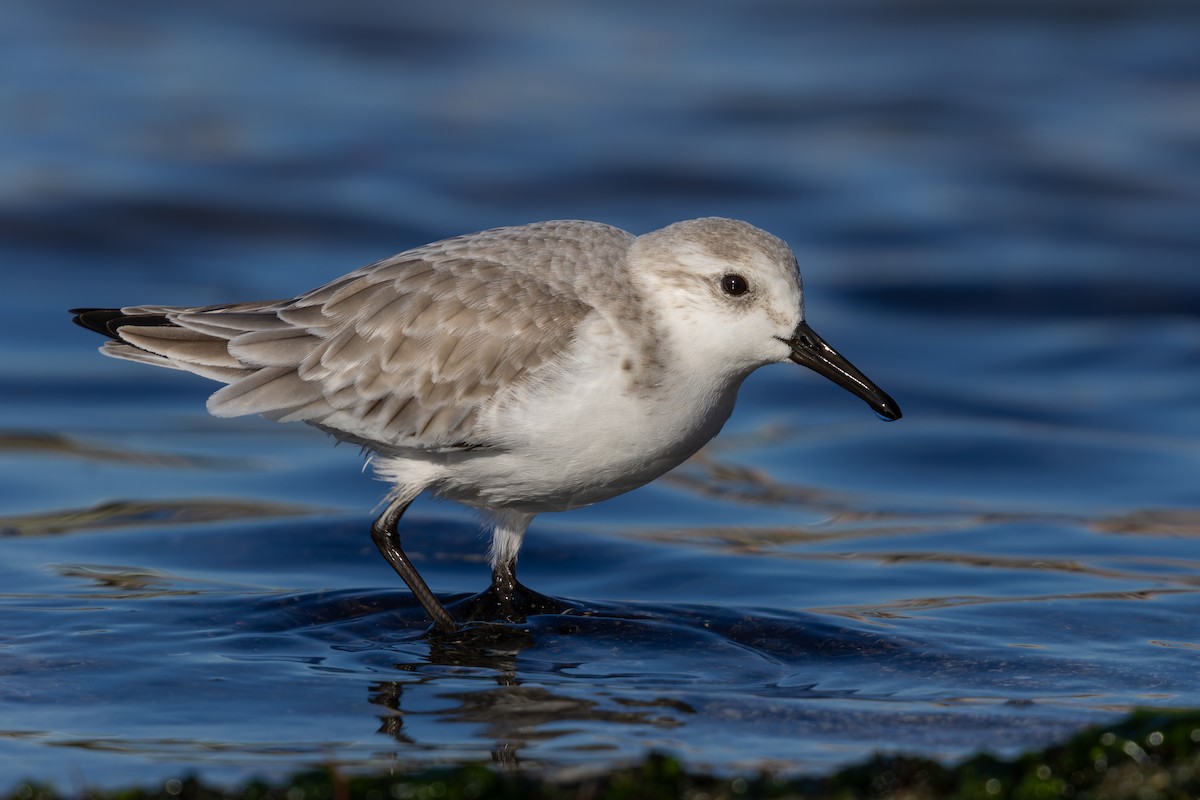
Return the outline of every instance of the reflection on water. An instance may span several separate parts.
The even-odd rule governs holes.
[[[18,457],[32,454],[79,458],[119,464],[124,463],[167,468],[194,468],[207,467],[213,469],[247,466],[252,463],[245,459],[207,457],[166,452],[149,452],[91,442],[58,433],[39,431],[0,431],[0,452],[8,452]]]
[[[100,591],[93,596],[119,598],[157,596],[167,593],[191,593],[177,588],[170,588],[172,584],[178,583],[179,579],[159,571],[141,569],[136,567],[96,566],[65,564],[55,566],[55,571],[60,577],[92,582]]]
[[[41,536],[111,528],[155,527],[229,520],[298,516],[317,513],[317,509],[306,508],[302,506],[229,499],[189,499],[169,501],[127,501],[111,502],[85,509],[68,509],[40,514],[18,515],[0,518],[0,536]]]
[[[1133,535],[1172,536],[1190,537],[1200,536],[1200,511],[1189,509],[1146,509],[1094,521],[1095,530],[1108,533],[1120,533]]]
[[[694,15],[665,4],[505,7],[290,2],[108,5],[20,0],[6,9],[7,114],[0,118],[0,224],[7,336],[0,343],[0,774],[101,786],[197,772],[212,780],[289,771],[318,762],[379,769],[475,760],[546,770],[596,769],[660,749],[701,768],[818,771],[888,749],[946,758],[1037,747],[1135,706],[1194,707],[1200,580],[1197,492],[1200,413],[1196,383],[1200,157],[1193,98],[1200,75],[1196,8],[1182,3],[890,4],[702,3]],[[834,387],[784,366],[749,378],[727,431],[699,456],[654,485],[592,508],[537,519],[522,552],[522,579],[568,611],[439,637],[373,547],[367,526],[386,488],[363,474],[360,455],[304,428],[206,416],[207,382],[102,360],[63,309],[90,304],[219,302],[290,295],[411,245],[494,225],[563,217],[599,219],[639,232],[706,213],[746,218],[795,244],[805,273],[807,318],[905,406],[903,423],[880,426]],[[489,579],[476,523],[462,508],[418,501],[404,545],[443,600],[465,601]]]

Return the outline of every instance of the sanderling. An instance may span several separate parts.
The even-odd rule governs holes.
[[[392,483],[385,510],[371,526],[374,543],[442,630],[457,626],[402,550],[397,524],[409,504],[424,491],[482,510],[491,524],[492,599],[498,616],[518,619],[513,597],[534,597],[514,577],[523,534],[536,514],[593,504],[645,484],[683,462],[719,432],[733,409],[737,389],[758,367],[788,360],[810,368],[859,396],[886,420],[902,416],[894,401],[817,335],[804,320],[802,286],[795,256],[783,241],[742,221],[710,218],[681,222],[638,237],[611,226],[587,221],[550,221],[475,233],[425,245],[367,266],[292,299],[200,307],[154,306],[73,309],[75,322],[111,338],[100,349],[109,356],[196,373],[226,384],[208,398],[207,409],[220,418],[258,413],[276,421],[301,421],[365,448],[377,477]]]

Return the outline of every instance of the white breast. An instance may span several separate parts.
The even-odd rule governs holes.
[[[531,513],[572,508],[603,500],[647,483],[686,460],[715,435],[730,415],[742,377],[687,374],[667,357],[649,364],[624,341],[612,337],[602,320],[590,320],[577,341],[589,343],[586,350],[578,346],[558,371],[528,390],[499,402],[483,425],[489,439],[504,443],[493,451],[476,451],[454,466],[433,488],[438,495],[472,505],[511,508]]]

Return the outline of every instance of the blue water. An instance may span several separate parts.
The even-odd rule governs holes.
[[[692,3],[608,3],[585,9],[546,2],[401,6],[384,2],[110,3],[16,0],[0,29],[0,257],[5,335],[0,349],[0,789],[29,777],[69,786],[147,783],[190,772],[218,781],[284,773],[320,762],[379,769],[480,760],[549,771],[604,768],[658,749],[704,769],[820,772],[884,749],[951,760],[981,750],[1005,754],[1046,744],[1135,707],[1200,707],[1200,223],[1200,7],[1184,3]],[[592,218],[640,232],[706,213],[745,218],[787,239],[800,253],[812,326],[897,399],[906,418],[884,425],[857,399],[803,370],[781,364],[753,375],[725,432],[694,460],[652,485],[593,508],[537,518],[521,558],[524,581],[585,611],[431,642],[420,610],[373,547],[366,529],[385,488],[362,473],[359,454],[303,427],[207,417],[203,379],[103,359],[63,310],[78,305],[196,304],[290,296],[382,256],[451,234],[547,218]],[[447,599],[482,590],[488,578],[475,518],[459,507],[422,500],[408,513],[405,543],[431,585]]]

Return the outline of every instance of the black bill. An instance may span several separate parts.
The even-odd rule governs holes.
[[[811,369],[861,398],[882,418],[890,421],[899,419],[902,415],[897,403],[815,333],[807,323],[802,321],[797,327],[788,343],[793,348],[789,360]]]

